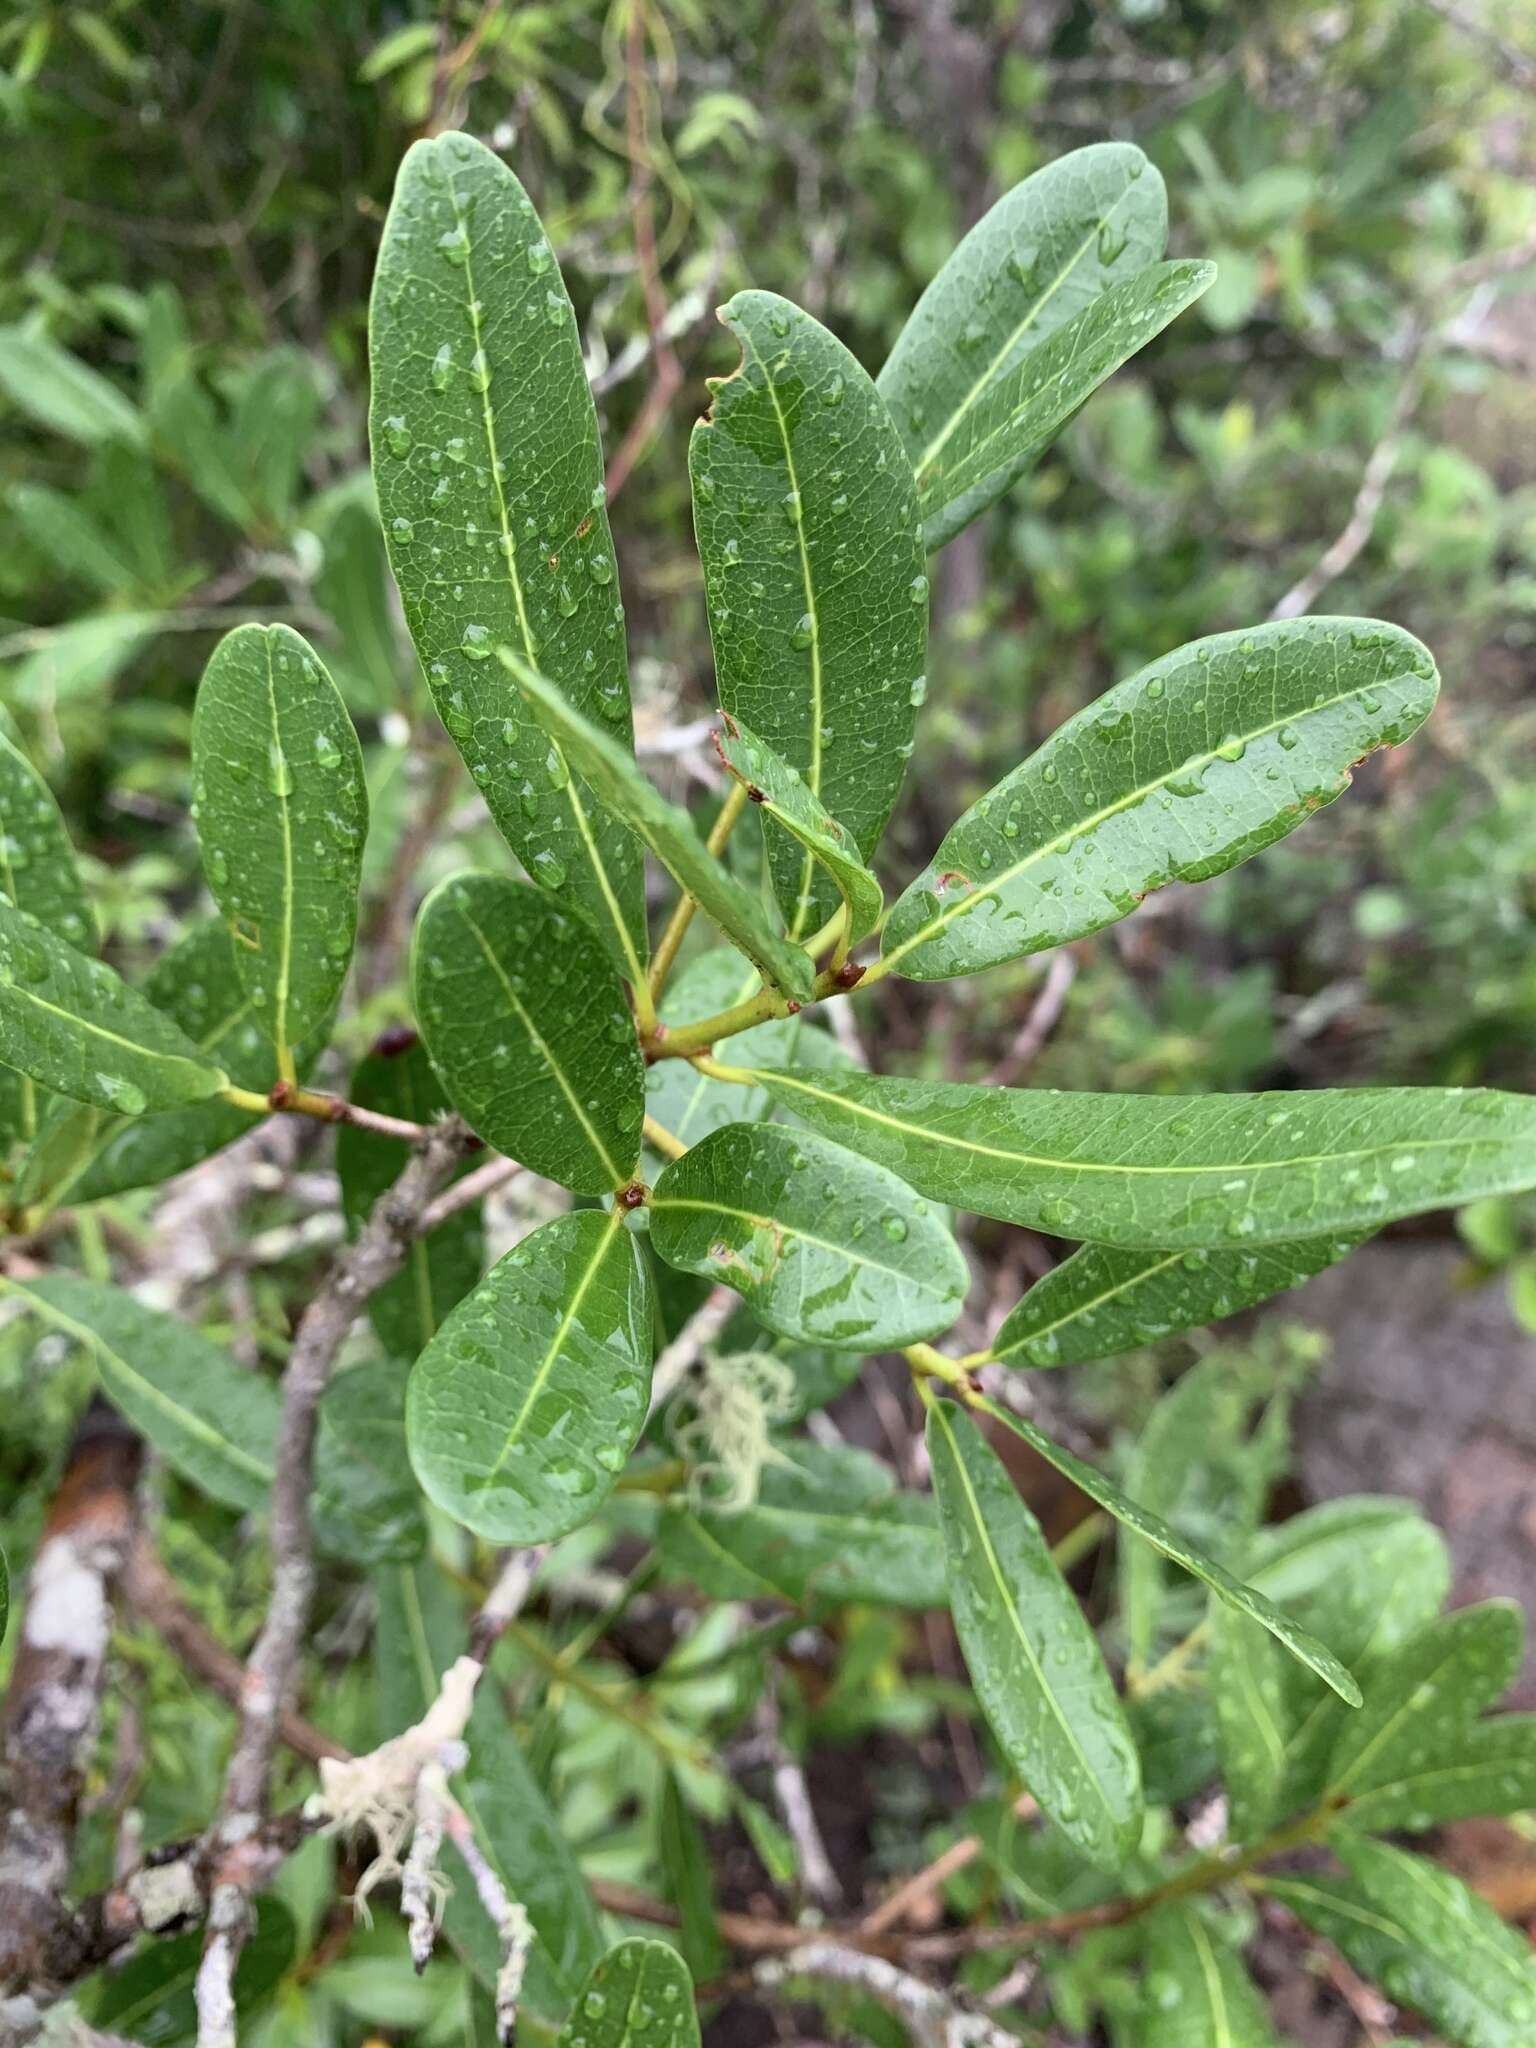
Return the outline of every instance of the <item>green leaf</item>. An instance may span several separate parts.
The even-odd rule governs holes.
[[[1416,2008],[1458,2048],[1526,2048],[1536,2030],[1536,1965],[1526,1936],[1505,1925],[1491,1907],[1448,1872],[1407,1851],[1336,1831],[1332,1845],[1349,1875],[1264,1876],[1264,1890],[1340,1950],[1353,1966],[1395,2001]]]
[[[449,1311],[475,1285],[483,1269],[483,1228],[477,1208],[460,1209],[429,1235],[412,1238],[403,1269],[368,1299],[368,1315],[382,1343],[397,1358],[411,1360],[432,1337]],[[397,1052],[369,1054],[353,1071],[348,1096],[355,1105],[420,1124],[430,1123],[449,1106],[423,1045],[418,1041]],[[342,1124],[336,1135],[336,1159],[344,1213],[353,1232],[362,1226],[375,1202],[397,1178],[401,1162],[399,1142],[353,1124]]]
[[[735,374],[712,382],[712,412],[692,430],[689,464],[721,704],[802,775],[810,800],[842,823],[865,858],[871,854],[899,792],[925,687],[928,577],[910,470],[896,427],[867,374],[847,349],[807,313],[768,292],[738,293],[719,313],[743,351]],[[767,834],[776,891],[792,937],[806,937],[820,925],[836,900],[817,875],[814,851]]]
[[[1006,377],[1054,331],[1078,316],[1111,286],[1143,270],[1162,256],[1167,239],[1167,199],[1162,177],[1135,145],[1113,141],[1077,149],[1044,166],[1007,192],[957,245],[918,301],[877,379],[877,387],[896,420],[915,470],[931,473],[957,434]]]
[[[1275,1818],[1284,1776],[1286,1727],[1281,1655],[1276,1641],[1257,1623],[1218,1600],[1212,1600],[1210,1615],[1209,1687],[1219,1739],[1222,1777],[1228,1799],[1230,1835],[1237,1840],[1256,1839]]]
[[[1107,1513],[1216,1592],[1230,1606],[1258,1622],[1351,1706],[1360,1705],[1360,1689],[1336,1656],[1266,1598],[1184,1540],[1162,1520],[1130,1500],[1097,1471],[1060,1446],[1026,1420],[986,1400],[980,1404],[993,1420],[1012,1430]]]
[[[555,2018],[565,2010],[602,1953],[602,1934],[597,1911],[575,1855],[508,1721],[505,1706],[496,1688],[480,1688],[468,1730],[469,1762],[453,1785],[483,1851],[508,1897],[524,1904],[536,1933],[525,1990],[535,2009]],[[454,1885],[445,1915],[446,1930],[483,1982],[493,1985],[502,1959],[497,1935],[480,1904],[472,1877],[451,1845],[444,1849],[444,1865]]]
[[[87,958],[0,898],[0,1014],[7,1064],[64,1096],[129,1115],[174,1108],[215,1095],[227,1085],[227,1078],[174,1023],[106,966]]]
[[[159,630],[168,615],[161,612],[108,612],[80,617],[58,627],[44,628],[25,636],[30,650],[8,680],[13,703],[53,711],[56,706],[76,706],[85,700],[99,698],[149,638]]]
[[[713,1980],[723,1968],[728,1956],[716,1926],[715,1894],[709,1851],[700,1824],[686,1801],[675,1769],[665,1771],[657,1820],[658,1841],[668,1894],[679,1912],[679,1942],[688,1971],[704,1981]]]
[[[271,1490],[282,1400],[274,1382],[247,1370],[195,1328],[146,1305],[119,1287],[66,1274],[49,1274],[26,1280],[0,1279],[0,1299],[9,1292],[46,1325],[90,1350],[109,1399],[177,1472],[215,1500],[245,1512],[264,1511]],[[316,1462],[315,1533],[325,1549],[366,1562],[415,1553],[424,1539],[418,1502],[386,1441],[388,1424],[379,1420],[380,1381],[369,1368],[357,1368],[342,1376],[321,1407],[330,1419],[321,1432]]]
[[[968,1416],[938,1401],[929,1407],[927,1441],[945,1546],[953,1617],[978,1698],[1012,1769],[1080,1852],[1107,1870],[1123,1866],[1139,1839],[1143,1809],[1137,1753],[1092,1630],[1050,1556],[1049,1545],[1006,1470]]]
[[[875,1076],[852,1070],[817,1073],[748,1069],[744,1077],[815,1129],[895,1171],[932,1200],[1025,1226],[1124,1247],[1199,1248],[1291,1241],[1314,1234],[1372,1230],[1396,1218],[1536,1183],[1536,1099],[1491,1089],[1361,1089],[1174,1097],[1045,1092]]]
[[[1399,1753],[1390,1774],[1352,1800],[1346,1823],[1353,1830],[1381,1833],[1422,1831],[1464,1817],[1522,1812],[1536,1806],[1536,1714],[1500,1716],[1468,1726],[1428,1752]]]
[[[138,445],[144,439],[144,424],[139,413],[115,385],[42,334],[17,325],[0,328],[0,387],[23,414],[38,424],[79,443],[92,446],[115,439]]]
[[[456,1520],[497,1543],[549,1541],[586,1521],[610,1489],[642,1430],[647,1413],[652,1347],[651,1291],[639,1244],[624,1228],[621,1214],[584,1211],[556,1218],[525,1237],[451,1314],[415,1363],[407,1397],[407,1433],[413,1465],[428,1496]]]
[[[687,1966],[675,1949],[657,1940],[633,1937],[619,1943],[593,1967],[556,2048],[698,2048],[700,2036],[692,1981]]]
[[[1362,1238],[1314,1238],[1239,1252],[1118,1250],[1097,1244],[1085,1245],[1035,1284],[1002,1323],[992,1343],[992,1358],[999,1362],[1041,1368],[1103,1359],[1233,1314],[1290,1289],[1345,1256],[1362,1242]]]
[[[9,1605],[9,1570],[4,1552],[0,1549],[0,1644],[3,1644],[8,1623]]]
[[[601,1195],[631,1181],[639,1156],[644,1106],[644,1066],[623,985],[587,923],[535,888],[495,874],[466,872],[448,878],[431,893],[419,914],[412,950],[412,983],[418,1021],[443,1089],[480,1137],[525,1165],[577,1192]]]
[[[1352,766],[1378,747],[1403,742],[1425,720],[1436,699],[1439,678],[1426,648],[1399,629],[1356,618],[1305,618],[1214,636],[1159,659],[1076,714],[952,826],[929,864],[894,905],[883,939],[883,966],[922,981],[962,975],[1089,934],[1127,915],[1145,895],[1174,881],[1205,881],[1279,840],[1349,786]]]
[[[659,1257],[676,1267],[729,1284],[746,1298],[763,1326],[791,1338],[867,1353],[928,1338],[949,1327],[960,1313],[968,1278],[965,1261],[944,1223],[894,1175],[823,1140],[776,1126],[738,1124],[722,1127],[666,1168],[651,1197],[651,1242]]]
[[[1403,1769],[1461,1736],[1484,1707],[1495,1702],[1511,1683],[1518,1668],[1524,1641],[1524,1615],[1514,1601],[1492,1601],[1464,1608],[1433,1621],[1388,1656],[1378,1659],[1362,1674],[1365,1708],[1345,1724],[1327,1765],[1328,1791],[1357,1797],[1399,1778]]]
[[[1274,1475],[1263,1437],[1249,1432],[1256,1401],[1274,1385],[1269,1377],[1221,1353],[1196,1363],[1157,1399],[1129,1454],[1125,1474],[1127,1490],[1144,1511],[1155,1514],[1185,1540],[1224,1564],[1237,1563],[1258,1520]],[[1168,1592],[1161,1554],[1143,1545],[1128,1545],[1118,1555],[1122,1625],[1132,1665],[1144,1664],[1151,1653]]]
[[[97,1977],[94,1992],[84,2002],[92,2025],[116,2036],[157,2044],[157,2048],[194,2042],[198,2029],[194,1987],[206,1937],[199,1927],[187,1933],[153,1939],[117,1967]],[[276,1989],[293,1961],[297,1944],[294,1917],[278,1899],[266,1894],[255,1901],[255,1925],[242,1948],[232,1984],[239,2013],[256,2022],[269,1995]]]
[[[211,656],[198,692],[192,728],[192,762],[199,839],[208,886],[234,938],[238,972],[277,1051],[280,1071],[287,1079],[292,1048],[328,1018],[344,982],[355,936],[368,805],[360,746],[340,694],[308,643],[289,627],[247,625],[228,633]]]
[[[0,732],[0,896],[82,952],[95,949],[95,923],[77,871],[69,835],[50,789],[23,753]],[[29,1075],[0,1076],[0,1141],[10,1124],[21,1137],[30,1138],[37,1128],[39,1112],[36,1087]],[[5,1108],[5,1093],[13,1094],[13,1108]]]
[[[574,315],[544,232],[518,179],[490,151],[464,134],[414,143],[401,167],[380,253],[370,313],[372,464],[386,541],[410,630],[440,715],[479,785],[496,823],[535,881],[561,889],[590,916],[617,966],[634,984],[642,980],[646,946],[642,862],[628,836],[564,773],[551,774],[549,743],[489,656],[504,643],[552,678],[565,703],[604,724],[621,754],[632,748],[624,624],[605,505],[602,455]]]
[[[944,443],[926,450],[914,466],[925,545],[936,552],[994,503],[1038,457],[1099,385],[1167,326],[1216,281],[1216,266],[1206,261],[1161,262],[1113,286],[987,386],[970,410],[956,418]]]
[[[798,1606],[851,1601],[924,1609],[945,1604],[944,1558],[931,1498],[897,1490],[892,1472],[872,1455],[848,1445],[822,1445],[795,1438],[777,1445],[762,1473],[756,1498],[742,1507],[672,1506],[665,1513],[658,1542],[669,1566],[715,1600],[776,1597]]]
[[[408,1561],[422,1554],[427,1540],[421,1499],[406,1449],[404,1419],[407,1367],[402,1359],[383,1359],[341,1371],[325,1389],[318,1407],[315,1484],[309,1510],[318,1542],[331,1553],[365,1565]]]
[[[22,1172],[18,1192],[23,1202],[86,1203],[164,1181],[209,1157],[260,1120],[256,1114],[216,1098],[146,1117],[115,1117],[80,1103],[54,1103]],[[232,938],[219,918],[200,920],[159,958],[144,980],[142,994],[239,1087],[266,1096],[277,1077],[272,1045],[255,1018],[255,1005],[240,980]],[[313,1040],[296,1055],[298,1074],[305,1075],[318,1048]]]
[[[1238,1957],[1213,1932],[1197,1912],[1177,1908],[1155,1914],[1146,1927],[1140,2027],[1133,2036],[1137,2048],[1276,2048],[1265,2004]]]
[[[884,904],[880,884],[863,862],[848,832],[824,807],[800,773],[727,712],[724,732],[716,734],[716,745],[726,769],[747,789],[750,799],[806,851],[831,878],[847,910],[847,942],[854,943],[878,925]],[[799,899],[801,872],[797,863],[793,892]],[[807,896],[814,893],[806,881]]]
[[[814,971],[807,954],[773,932],[759,903],[712,854],[697,834],[687,813],[658,792],[621,746],[571,708],[543,676],[507,649],[500,653],[531,713],[555,744],[552,773],[564,774],[567,759],[603,803],[628,826],[695,899],[726,937],[752,960],[764,978],[787,995],[804,1001],[810,994]]]
[[[1259,1529],[1245,1552],[1248,1580],[1328,1646],[1347,1667],[1366,1676],[1376,1663],[1436,1616],[1450,1584],[1449,1556],[1441,1534],[1407,1503],[1364,1496],[1321,1504],[1283,1524]],[[1329,1755],[1349,1717],[1338,1699],[1293,1665],[1284,1672],[1286,1756],[1284,1804],[1291,1810],[1316,1802],[1324,1790]]]
[[[10,508],[27,539],[63,576],[89,584],[98,592],[109,597],[132,593],[140,582],[137,567],[120,548],[115,536],[93,517],[83,500],[44,484],[24,483],[13,488]]]

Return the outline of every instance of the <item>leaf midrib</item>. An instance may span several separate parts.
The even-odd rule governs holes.
[[[1183,1250],[1165,1255],[1096,1295],[1081,1301],[1050,1322],[1035,1327],[1006,1347],[993,1353],[993,1362],[1000,1363],[1076,1321],[1080,1320],[1179,1263],[1185,1255]]]
[[[538,650],[531,631],[523,588],[515,557],[516,545],[509,519],[489,384],[480,390],[480,409],[500,534],[499,552],[513,596],[526,660],[534,666]],[[569,774],[563,791],[636,987],[644,980],[644,970],[573,784]],[[445,160],[445,189],[462,242],[466,298],[465,306],[477,358],[486,362],[469,222],[461,208],[454,182],[452,165]]]
[[[291,777],[285,767],[284,773],[271,775],[280,826],[282,850],[282,883],[279,951],[274,1002],[274,1040],[281,1074],[288,1071],[285,1063],[290,1056],[287,1018],[289,1002],[295,895],[291,812],[287,785]],[[273,654],[273,635],[270,629],[262,635],[266,666],[272,748],[277,760],[286,760],[279,716]]]
[[[460,897],[455,907],[474,936],[488,965],[500,984],[508,1003],[556,1082],[615,1189],[628,1177],[617,1169],[601,1137],[566,1077],[564,1069],[513,988],[510,980],[467,904]]]
[[[1214,2037],[1213,2048],[1235,2048],[1226,1993],[1217,1962],[1204,1929],[1191,1914],[1187,1922],[1205,1988],[1211,2017],[1218,2031]]]
[[[900,958],[938,935],[958,918],[967,915],[980,903],[993,898],[1039,861],[1051,858],[1166,787],[1174,778],[1200,774],[1222,757],[1221,748],[1240,738],[1246,749],[1288,726],[1298,726],[1371,690],[1390,690],[1405,679],[1402,675],[1368,685],[1362,683],[1303,709],[1273,718],[1267,723],[1224,738],[1201,755],[1192,755],[1093,814],[1074,823],[1006,869],[937,914],[917,932],[881,957],[882,971],[889,972]]]
[[[77,1012],[65,1009],[30,990],[13,982],[6,985],[7,994],[16,996],[81,1030],[144,1058],[182,1066],[198,1071],[197,1063],[186,1055],[161,1050],[124,1037]],[[216,1075],[221,1083],[226,1079],[221,1070],[211,1067],[201,1070],[212,1076]]]
[[[501,1449],[485,1475],[487,1485],[496,1478],[515,1444],[519,1441],[534,1404],[547,1382],[556,1360],[579,1314],[584,1301],[622,1226],[621,1213],[615,1209],[609,1213],[606,1224],[590,1259],[563,1310],[560,1321],[531,1382],[521,1407],[508,1429]]]
[[[816,798],[821,801],[823,684],[819,606],[805,532],[808,511],[801,489],[792,449],[790,435],[771,372],[745,320],[740,324],[744,348],[748,348],[760,368],[783,446],[786,469],[799,514],[794,523],[806,610],[812,620],[810,759],[805,781]],[[798,940],[810,907],[816,857],[805,847],[794,918],[790,921],[788,938]]]
[[[1014,1151],[907,1121],[868,1105],[811,1084],[787,1070],[742,1069],[755,1084],[778,1083],[833,1104],[905,1135],[1013,1164],[1074,1172],[1153,1177],[1196,1176],[1218,1173],[1262,1174],[1316,1166],[1321,1167],[1389,1155],[1396,1147],[1395,1143],[1264,1162],[1218,1161],[1193,1165],[1149,1165],[1076,1160]],[[1414,1151],[1459,1146],[1497,1145],[1501,1140],[1460,1137],[1414,1139]]]
[[[1075,251],[970,387],[964,398],[954,409],[944,427],[927,445],[912,468],[921,494],[925,471],[947,443],[961,421],[1000,374],[1008,357],[1097,241],[1101,232],[1130,195],[1134,181],[1128,179],[1120,194],[1095,224]]]
[[[940,1301],[953,1300],[952,1294],[940,1293],[935,1287],[897,1266],[890,1266],[822,1238],[780,1218],[770,1218],[720,1202],[670,1196],[653,1196],[649,1206],[654,1210],[681,1210],[729,1217],[781,1236],[811,1245],[851,1264],[901,1280]]]
[[[1121,1831],[1097,1778],[1043,1670],[1021,1622],[1009,1585],[1004,1575],[955,1435],[941,1405],[935,1405],[932,1410],[945,1436],[950,1455],[1003,1606],[1042,1695],[1046,1700],[1071,1752],[1077,1757],[1086,1781],[1097,1796],[1096,1803],[1108,1824],[1111,1838],[1118,1841]]]

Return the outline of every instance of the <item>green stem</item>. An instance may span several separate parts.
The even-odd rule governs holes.
[[[653,956],[646,991],[648,1017],[640,1016],[642,1036],[653,1036],[656,1026],[654,1004],[661,994],[698,907],[696,898],[685,891],[675,908]],[[745,784],[734,782],[707,838],[707,850],[716,856],[720,855],[747,801]]]

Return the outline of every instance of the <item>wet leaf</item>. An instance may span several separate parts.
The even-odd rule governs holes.
[[[883,906],[882,890],[842,824],[827,811],[801,774],[730,715],[716,743],[727,770],[745,786],[764,817],[774,820],[829,875],[847,909],[847,939],[852,944],[877,926]],[[798,901],[802,871],[797,867],[792,892]]]
[[[1199,1248],[1292,1241],[1307,1235],[1371,1230],[1400,1217],[1536,1184],[1536,1104],[1526,1097],[1489,1089],[1362,1089],[1173,1097],[1047,1092],[875,1076],[852,1070],[815,1073],[748,1068],[744,1077],[814,1128],[898,1173],[929,1199],[1032,1228],[1124,1247]]]
[[[925,544],[931,552],[942,547],[999,497],[1039,456],[1092,393],[1131,356],[1145,346],[1215,282],[1216,266],[1206,261],[1161,262],[1110,288],[989,384],[969,410],[954,419],[946,439],[927,448],[914,465]]]
[[[174,1108],[215,1095],[227,1085],[227,1078],[172,1021],[108,967],[84,956],[0,897],[0,1017],[8,1065],[62,1095],[128,1116]]]
[[[404,1418],[407,1366],[403,1359],[380,1359],[338,1372],[322,1395],[318,1411],[315,1481],[309,1510],[318,1543],[331,1553],[365,1565],[409,1561],[421,1555],[427,1542],[423,1505],[407,1451]]]
[[[759,903],[709,851],[684,810],[661,795],[621,746],[570,708],[547,680],[512,653],[502,649],[502,657],[533,717],[555,744],[555,759],[584,776],[598,797],[648,847],[730,941],[752,960],[766,980],[787,995],[803,1000],[810,994],[814,970],[806,953],[773,932]]]
[[[865,371],[841,343],[800,308],[765,291],[738,293],[719,314],[743,351],[739,370],[713,383],[711,412],[694,427],[689,456],[698,547],[703,566],[721,703],[801,775],[811,799],[843,824],[863,857],[870,856],[901,787],[925,683],[928,579],[911,473],[894,423]],[[808,849],[767,833],[774,884],[792,937],[809,937],[837,902]]]
[[[161,1182],[207,1158],[260,1120],[256,1114],[215,1098],[146,1117],[117,1117],[79,1103],[55,1103],[23,1168],[19,1191],[23,1201],[81,1204]],[[255,1004],[240,980],[230,934],[220,919],[210,917],[196,924],[156,962],[144,980],[142,994],[239,1087],[265,1095],[277,1078],[273,1046],[255,1018]],[[319,1034],[296,1052],[296,1069],[302,1079],[317,1053]]]
[[[1353,1799],[1346,1819],[1351,1830],[1374,1833],[1419,1832],[1464,1817],[1518,1813],[1536,1807],[1536,1714],[1509,1714],[1478,1722],[1425,1751],[1403,1754],[1379,1782]]]
[[[1101,1867],[1115,1870],[1127,1860],[1140,1835],[1142,1803],[1137,1753],[1092,1630],[1050,1556],[1049,1545],[1006,1470],[969,1417],[943,1402],[930,1405],[926,1435],[946,1554],[953,1618],[978,1699],[1012,1769],[1075,1847]]]
[[[1130,2037],[1136,2048],[1276,2048],[1264,2001],[1237,1955],[1216,1936],[1196,1911],[1173,1908],[1157,1914],[1148,1922],[1144,1950],[1144,1972],[1137,2030]]]
[[[667,1167],[655,1186],[650,1205],[652,1245],[659,1257],[676,1267],[726,1283],[742,1293],[765,1328],[808,1342],[863,1351],[887,1349],[938,1334],[959,1315],[969,1275],[963,1258],[943,1222],[894,1175],[819,1138],[769,1125],[735,1124],[717,1130]]]
[[[518,179],[495,155],[467,135],[449,133],[412,145],[401,167],[381,249],[370,312],[372,462],[386,542],[410,630],[438,710],[502,832],[535,881],[559,891],[590,917],[614,963],[633,983],[641,980],[646,952],[642,862],[630,838],[576,780],[550,768],[550,744],[491,655],[504,644],[548,674],[564,701],[597,722],[626,756],[633,747],[623,612],[605,506],[602,457],[574,313],[543,229]]]
[[[987,1400],[980,1404],[993,1420],[1012,1430],[1108,1514],[1208,1586],[1227,1604],[1261,1624],[1297,1659],[1315,1673],[1345,1702],[1358,1707],[1361,1691],[1350,1674],[1328,1648],[1303,1629],[1261,1593],[1237,1579],[1220,1564],[1200,1552],[1155,1515],[1127,1497],[1095,1469],[1053,1441],[1031,1423]]]
[[[200,847],[208,886],[234,940],[237,969],[288,1078],[293,1048],[330,1015],[345,979],[354,942],[368,808],[360,745],[340,694],[307,642],[286,626],[236,628],[214,649],[198,691],[192,730],[192,765]]]
[[[396,1358],[411,1360],[432,1337],[450,1309],[475,1285],[483,1269],[483,1228],[477,1207],[460,1210],[428,1235],[413,1237],[402,1270],[369,1297],[368,1315],[382,1343]],[[372,1053],[353,1070],[347,1098],[358,1106],[420,1124],[430,1124],[450,1106],[423,1046],[418,1040],[397,1054]],[[344,1213],[353,1232],[361,1228],[376,1201],[396,1179],[402,1167],[400,1142],[346,1123],[336,1133],[336,1159]],[[473,1161],[465,1161],[461,1171],[472,1170]]]
[[[1389,1655],[1377,1659],[1360,1674],[1365,1707],[1344,1724],[1326,1767],[1328,1791],[1355,1798],[1394,1781],[1426,1755],[1461,1737],[1483,1708],[1494,1703],[1514,1680],[1524,1643],[1524,1614],[1513,1601],[1493,1601],[1457,1610],[1430,1623]]]
[[[992,1344],[992,1357],[1000,1362],[1035,1368],[1096,1361],[1225,1317],[1284,1292],[1347,1255],[1364,1240],[1353,1236],[1315,1238],[1239,1252],[1118,1250],[1097,1244],[1085,1245],[1033,1286],[1002,1323]]]
[[[716,1900],[708,1845],[698,1820],[688,1804],[675,1769],[666,1770],[656,1827],[667,1893],[679,1914],[679,1942],[688,1971],[709,1982],[725,1967],[727,1953],[716,1926]],[[633,2014],[631,2023],[647,2034],[650,2023]]]
[[[610,1490],[645,1424],[653,1343],[650,1288],[639,1245],[616,1214],[588,1210],[559,1217],[526,1236],[449,1316],[413,1368],[407,1403],[407,1436],[417,1475],[430,1498],[455,1519],[494,1542],[523,1544],[550,1540],[585,1522]]]
[[[83,953],[95,951],[95,923],[79,877],[67,829],[47,784],[20,749],[0,732],[0,896]],[[49,1106],[30,1076],[0,1069],[0,1146],[9,1134],[30,1140]]]
[[[699,2030],[692,1982],[687,1965],[674,1948],[660,1941],[631,1936],[614,1947],[593,1968],[560,2035],[556,2048],[698,2048]]]
[[[638,1160],[644,1107],[644,1066],[623,985],[587,923],[532,886],[487,873],[466,872],[448,878],[430,894],[419,915],[412,950],[412,979],[417,1017],[431,1060],[447,1095],[480,1137],[523,1164],[577,1192],[599,1195],[629,1183]]]
[[[876,381],[902,435],[913,467],[929,474],[940,464],[951,443],[1007,376],[1053,332],[1081,314],[1112,286],[1142,271],[1162,257],[1167,237],[1167,199],[1162,177],[1138,147],[1113,141],[1074,150],[1040,169],[1005,193],[961,241],[921,296]],[[997,486],[1005,489],[1016,469]]]
[[[1399,744],[1417,730],[1435,703],[1439,678],[1426,648],[1400,629],[1361,619],[1308,617],[1210,637],[1159,659],[1076,714],[952,826],[928,866],[894,905],[883,939],[883,963],[910,978],[928,980],[963,975],[1091,933],[1127,915],[1145,895],[1176,880],[1197,882],[1223,872],[1284,836],[1349,786],[1351,767],[1380,746]]]
[[[1395,2002],[1415,2008],[1460,2048],[1526,2048],[1536,2030],[1536,1966],[1527,1937],[1503,1923],[1493,1909],[1448,1872],[1409,1852],[1337,1830],[1331,1843],[1348,1875],[1265,1876],[1263,1889],[1340,1950],[1357,1970]]]
[[[646,1070],[647,1112],[682,1142],[691,1145],[726,1123],[759,1120],[769,1107],[762,1089],[749,1090],[713,1080],[681,1059],[657,1061]],[[659,1009],[662,1021],[670,1027],[701,1021],[752,997],[761,984],[756,970],[734,949],[720,945],[694,959],[669,981]],[[729,1041],[732,1054],[755,1064],[785,1065],[805,1056],[806,1041],[812,1034],[809,1012],[756,1025]]]

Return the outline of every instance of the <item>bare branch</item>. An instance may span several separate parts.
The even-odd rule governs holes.
[[[763,1960],[753,1972],[758,1985],[775,1989],[789,1979],[806,1978],[865,1991],[904,2025],[919,2048],[1017,2048],[1017,2038],[986,2015],[966,2010],[953,1994],[914,1977],[882,1957],[862,1953],[831,1941],[812,1941],[782,1957]]]
[[[5,1799],[0,1825],[0,2040],[24,2040],[57,1987],[75,1975],[89,1932],[60,1896],[69,1866],[82,1785],[94,1743],[111,1625],[111,1596],[133,1535],[141,1449],[136,1437],[104,1403],[90,1408],[79,1428],[31,1570],[1,1735]]]

